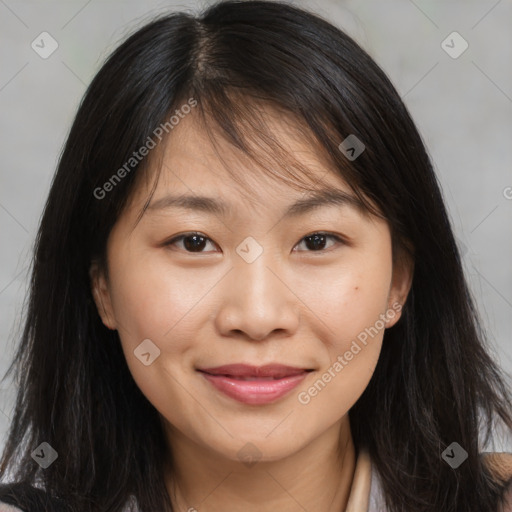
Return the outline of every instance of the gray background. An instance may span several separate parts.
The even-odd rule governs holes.
[[[491,340],[495,356],[505,370],[512,373],[512,229],[512,107],[512,0],[446,1],[373,0],[353,1],[317,0],[294,2],[316,12],[344,29],[364,47],[389,76],[410,110],[431,155],[464,257],[465,270]],[[1,113],[0,224],[1,233],[0,272],[0,378],[4,374],[17,341],[28,278],[27,269],[32,244],[60,151],[83,93],[104,59],[124,36],[156,14],[170,8],[196,11],[212,2],[184,2],[99,0],[33,1],[0,0],[0,109]],[[13,403],[14,385],[7,380],[0,388],[0,448],[8,425]],[[50,33],[60,46],[48,59],[42,59],[30,46],[43,31]],[[441,44],[453,31],[458,31],[470,46],[458,59],[448,56]],[[499,440],[493,448],[512,450],[511,441]],[[448,38],[447,43],[455,50],[461,48],[459,41]]]

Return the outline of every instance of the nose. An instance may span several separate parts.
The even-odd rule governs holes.
[[[269,337],[275,332],[281,336],[292,335],[296,332],[299,324],[299,300],[293,292],[292,288],[285,278],[284,273],[276,269],[276,265],[271,265],[271,258],[264,253],[252,263],[248,263],[242,260],[236,262],[234,267],[223,282],[222,289],[217,290],[221,297],[220,306],[217,312],[216,321],[217,328],[221,334],[226,336],[241,335],[252,340],[260,341]]]

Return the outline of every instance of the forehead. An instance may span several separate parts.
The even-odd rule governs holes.
[[[328,158],[326,153],[306,130],[291,118],[269,109],[260,113],[265,123],[254,126],[236,126],[240,132],[231,139],[217,127],[205,124],[194,112],[182,119],[164,142],[161,153],[157,194],[161,189],[184,188],[193,193],[205,187],[221,192],[233,193],[239,184],[250,197],[256,197],[259,191],[266,196],[275,195],[278,199],[284,193],[289,194],[294,189],[302,194],[318,188],[336,188],[349,192],[350,188]],[[236,140],[241,136],[243,140]]]
[[[196,112],[186,115],[162,142],[158,148],[158,158],[152,159],[147,173],[149,177],[135,195],[136,202],[146,206],[144,216],[179,208],[200,211],[225,216],[235,216],[241,205],[249,207],[275,209],[289,216],[297,216],[324,205],[337,205],[362,216],[368,216],[368,211],[360,200],[328,158],[325,151],[303,127],[288,116],[270,109],[261,114],[265,125],[242,127],[241,132],[244,137],[238,148],[236,137],[232,140],[216,127],[204,122]]]

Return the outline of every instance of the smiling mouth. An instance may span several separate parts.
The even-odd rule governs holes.
[[[244,381],[268,381],[279,380],[283,378],[285,378],[288,376],[268,377],[245,376],[235,376],[227,374],[210,374],[207,372],[203,372],[209,374],[207,375],[226,377],[237,380]]]
[[[267,365],[260,367],[242,364],[236,364],[197,370],[216,390],[239,402],[254,405],[261,405],[274,402],[283,397],[302,382],[312,370],[276,364]]]

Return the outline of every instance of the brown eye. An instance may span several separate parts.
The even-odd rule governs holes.
[[[178,236],[168,241],[164,246],[173,246],[190,253],[197,253],[212,252],[204,249],[210,243],[215,248],[213,241],[207,237],[200,233],[187,233]],[[328,233],[318,232],[305,236],[298,245],[304,244],[306,248],[305,252],[321,252],[326,251],[338,243],[340,244],[345,242],[339,236]],[[334,241],[334,243],[328,244],[329,239]]]
[[[165,244],[167,246],[175,246],[182,241],[182,246],[181,248],[187,252],[194,252],[198,253],[205,252],[210,252],[202,250],[206,247],[205,246],[212,241],[207,237],[199,233],[191,233],[187,234],[184,234],[174,238]]]
[[[299,244],[303,242],[306,248],[307,248],[307,252],[320,252],[326,250],[327,239],[332,239],[339,243],[343,243],[343,240],[339,237],[335,235],[327,233],[317,232],[319,233],[314,233],[303,238]],[[331,247],[336,244],[331,244],[327,249]]]

